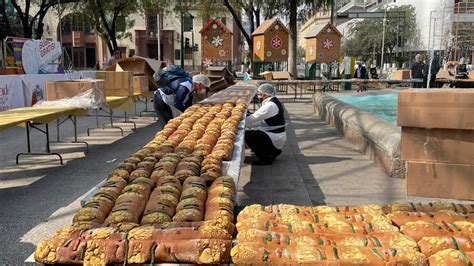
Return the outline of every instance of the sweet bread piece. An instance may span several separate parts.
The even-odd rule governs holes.
[[[439,266],[459,266],[472,265],[474,262],[474,252],[466,252],[462,250],[447,249],[438,252],[434,254],[429,257],[429,264]]]
[[[61,262],[67,263],[67,256],[61,255],[57,253],[65,253],[60,249],[69,249],[71,244],[78,244],[78,251],[80,252],[78,240],[81,232],[74,227],[69,226],[61,229],[55,232],[53,236],[49,239],[44,240],[40,242],[37,246],[35,250],[34,257],[36,262],[47,264],[53,264]],[[72,255],[69,263],[80,263],[81,261],[80,256],[74,256],[74,254],[69,254]],[[85,246],[84,242],[81,246]]]
[[[156,181],[156,185],[157,187],[164,186],[172,186],[176,188],[181,191],[182,188],[181,183],[176,177],[172,176],[165,176],[163,177],[162,177]]]
[[[469,238],[458,236],[443,236],[439,237],[424,237],[418,242],[421,252],[428,257],[438,252],[443,250],[448,249],[462,250],[466,252],[470,251],[474,251],[474,246],[472,242]]]
[[[204,213],[202,209],[201,209],[197,206],[192,205],[185,208],[184,208],[178,212],[176,214],[173,218],[174,223],[175,222],[191,222],[202,221],[204,217]]]
[[[441,224],[432,223],[423,221],[417,221],[415,222],[408,222],[404,225],[401,226],[400,231],[414,239],[416,241],[420,241],[424,237],[433,237],[452,236],[456,234],[459,235],[461,234],[460,229],[454,229],[449,225],[447,223]]]
[[[453,223],[459,221],[467,221],[467,216],[453,211],[447,210],[440,210],[442,211],[424,213],[426,212],[417,212],[397,211],[392,213],[386,214],[392,221],[395,225],[400,226],[408,222],[421,221],[436,223],[440,223],[444,222]]]
[[[111,264],[124,263],[124,259],[126,258],[126,233],[116,232],[108,236],[100,237],[94,237],[90,240],[88,240],[85,249],[83,261],[83,265],[104,265]]]
[[[189,240],[182,240],[170,241],[159,243],[155,251],[154,262],[179,262],[203,264],[217,264],[226,263],[230,261],[231,240],[215,239],[193,239]]]
[[[447,210],[462,213],[474,213],[474,205],[464,204],[460,204],[444,202],[425,203],[401,202],[394,202],[384,206],[383,209],[384,213],[389,213],[397,211],[423,212],[436,212],[444,210]]]

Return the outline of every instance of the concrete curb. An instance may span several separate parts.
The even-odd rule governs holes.
[[[315,113],[328,124],[335,127],[343,136],[353,144],[358,151],[368,155],[377,164],[382,167],[388,176],[399,178],[405,178],[405,164],[400,157],[400,129],[369,113],[355,108],[327,94],[321,93],[317,93],[313,95],[313,102]]]

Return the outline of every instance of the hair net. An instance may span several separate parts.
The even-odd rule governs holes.
[[[207,76],[201,74],[193,76],[193,83],[196,83],[201,84],[206,87],[209,88],[211,84],[210,80]]]
[[[274,87],[271,84],[265,83],[261,85],[260,85],[258,89],[258,92],[260,92],[266,95],[271,96],[275,96],[275,91]]]

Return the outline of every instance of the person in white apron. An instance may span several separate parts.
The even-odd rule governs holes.
[[[193,98],[193,94],[200,91],[204,88],[209,88],[210,84],[210,81],[208,77],[203,75],[197,75],[192,78],[188,77],[181,77],[172,81],[165,87],[159,88],[155,91],[154,100],[154,105],[156,113],[160,122],[164,125],[171,119],[178,116],[192,105]]]
[[[250,129],[245,131],[245,141],[247,145],[257,157],[259,161],[253,163],[253,165],[270,165],[281,153],[287,137],[285,129],[286,125],[284,115],[284,108],[280,101],[276,98],[274,87],[270,84],[262,84],[258,89],[258,98],[262,100],[262,106],[246,118],[246,126]]]

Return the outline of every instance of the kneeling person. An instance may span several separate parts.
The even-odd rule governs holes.
[[[272,164],[276,157],[281,154],[282,150],[287,138],[285,128],[284,110],[282,104],[275,96],[275,90],[273,86],[269,84],[262,84],[258,89],[257,95],[262,100],[262,106],[252,114],[246,118],[246,124],[250,129],[245,131],[245,141],[249,148],[253,151],[260,161],[253,163],[257,165],[265,165]]]

